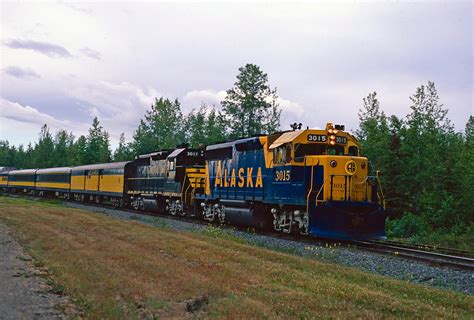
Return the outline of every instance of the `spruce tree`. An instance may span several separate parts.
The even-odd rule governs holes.
[[[232,138],[245,137],[266,133],[270,133],[279,129],[281,111],[277,102],[277,95],[276,88],[271,89],[268,84],[268,76],[256,64],[247,64],[243,67],[239,68],[239,73],[233,87],[227,91],[226,99],[221,102],[224,113],[228,121],[228,129]]]
[[[144,119],[142,119],[138,128],[134,135],[132,144],[134,150],[137,154],[146,153],[163,149],[171,149],[184,142],[184,137],[183,124],[184,120],[181,112],[179,100],[175,99],[174,101],[162,97],[158,99],[155,98],[155,102],[151,105],[151,109],[146,112]]]
[[[54,143],[53,138],[49,130],[48,125],[44,124],[41,129],[39,136],[39,140],[37,144],[34,149],[34,166],[38,168],[46,168],[53,167],[55,162],[54,159]]]
[[[129,144],[125,142],[125,134],[121,133],[119,140],[119,144],[117,148],[114,153],[114,161],[118,162],[121,161],[126,161],[133,160],[134,156]]]
[[[100,163],[109,162],[111,159],[111,155],[109,137],[108,133],[104,130],[96,116],[93,120],[91,128],[89,128],[89,133],[87,137],[86,156],[85,160],[86,164]]]

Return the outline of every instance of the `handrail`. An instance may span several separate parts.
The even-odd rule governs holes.
[[[310,190],[309,190],[306,198],[307,202],[307,211],[309,211],[309,198],[312,192],[313,186],[313,178],[314,166],[311,166],[311,177]],[[306,156],[305,158],[305,164],[304,164],[306,168]]]
[[[376,176],[377,182],[379,186],[381,197],[380,197],[378,192],[377,191],[377,195],[380,199],[382,203],[381,204],[385,210],[386,207],[385,198],[383,193],[382,184],[381,184],[379,175],[380,171],[377,170],[376,172]]]
[[[324,187],[329,177],[326,177],[326,178],[323,183],[321,187],[316,196],[316,207],[318,204],[319,199],[318,201],[318,199],[320,194]],[[326,200],[322,200],[323,203]]]

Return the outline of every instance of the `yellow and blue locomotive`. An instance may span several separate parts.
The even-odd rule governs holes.
[[[355,137],[344,131],[343,126],[328,123],[325,130],[298,130],[244,139],[208,146],[206,150],[206,169],[205,192],[195,198],[205,220],[212,221],[218,219],[222,222],[260,228],[271,226],[276,230],[288,233],[295,232],[317,236],[344,239],[383,238],[385,215],[383,195],[377,177],[368,176],[368,159],[359,155],[359,145]]]

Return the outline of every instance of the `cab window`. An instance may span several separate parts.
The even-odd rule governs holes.
[[[274,155],[273,160],[274,164],[283,164],[288,163],[292,160],[291,155],[292,150],[290,142],[274,149],[273,151]]]
[[[358,147],[354,146],[350,146],[348,149],[348,154],[351,156],[358,156],[359,154]]]
[[[322,155],[326,153],[326,145],[322,144],[296,144],[295,147],[295,162],[303,162],[305,156],[316,155]]]
[[[327,155],[344,155],[344,148],[340,146],[328,146],[327,149]]]

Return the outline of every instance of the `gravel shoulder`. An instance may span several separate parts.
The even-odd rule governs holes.
[[[65,319],[64,315],[60,310],[60,306],[66,304],[66,297],[55,294],[50,292],[50,287],[45,279],[40,276],[41,271],[34,267],[31,262],[31,258],[26,254],[10,234],[9,229],[4,225],[0,223],[0,319]]]
[[[275,250],[335,263],[359,269],[368,272],[424,285],[457,291],[470,295],[474,295],[474,273],[469,271],[457,270],[444,267],[437,267],[398,257],[385,255],[344,247],[335,246],[331,247],[311,245],[295,241],[280,239],[262,235],[235,230],[231,228],[225,228],[221,231],[246,241],[250,244]],[[114,218],[131,220],[146,224],[170,228],[183,231],[204,232],[208,227],[204,225],[160,217],[132,213],[125,211],[99,207],[92,207],[66,201],[67,206],[100,213]]]

